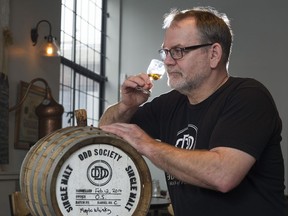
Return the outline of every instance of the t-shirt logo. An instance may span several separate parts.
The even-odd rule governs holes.
[[[178,130],[177,136],[177,140],[175,146],[176,147],[189,150],[194,149],[195,149],[197,137],[198,128],[194,125],[193,124],[189,124],[187,127],[179,131]]]

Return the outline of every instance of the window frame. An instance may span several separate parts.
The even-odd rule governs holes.
[[[71,107],[73,107],[71,111],[66,111],[67,115],[70,114],[70,118],[74,120],[67,124],[74,126],[75,124],[74,113],[76,105],[76,99],[75,101],[76,93],[76,76],[81,75],[99,84],[99,99],[98,116],[100,117],[103,113],[105,109],[105,83],[108,81],[105,70],[106,68],[105,64],[106,62],[106,49],[107,27],[107,20],[108,16],[107,7],[107,0],[102,0],[102,13],[101,34],[100,57],[100,74],[94,72],[89,69],[82,66],[76,62],[76,24],[76,18],[77,14],[74,14],[73,17],[74,21],[73,22],[73,43],[72,47],[73,51],[73,61],[68,59],[61,55],[60,58],[61,67],[69,67],[73,72],[73,83],[71,87],[73,96],[73,102],[71,102]],[[63,101],[63,93],[61,90],[62,88],[60,87],[60,99],[61,97]],[[77,0],[75,0],[74,11],[76,8]],[[65,86],[63,83],[60,83],[60,86]],[[61,69],[60,75],[62,75],[62,68]],[[63,7],[62,2],[60,7]],[[61,30],[62,33],[62,27]]]

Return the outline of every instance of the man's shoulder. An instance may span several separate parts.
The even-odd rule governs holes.
[[[239,87],[237,88],[246,87],[261,87],[261,88],[265,86],[260,82],[257,80],[253,78],[234,77],[230,77],[229,82],[230,86]]]

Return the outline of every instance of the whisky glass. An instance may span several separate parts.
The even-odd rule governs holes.
[[[157,59],[152,59],[147,69],[147,73],[151,80],[156,80],[154,81],[161,79],[165,72],[165,67],[163,61],[161,61]],[[144,87],[137,86],[136,89],[140,91],[141,91],[146,94],[150,94],[151,92],[148,90],[142,88]]]

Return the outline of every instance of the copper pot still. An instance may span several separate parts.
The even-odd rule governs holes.
[[[26,92],[24,96],[18,104],[11,108],[9,108],[9,112],[10,112],[14,110],[19,109],[27,97],[30,90],[32,86],[35,82],[40,81],[45,84],[45,96],[43,100],[36,108],[35,112],[38,117],[38,137],[39,139],[61,128],[62,128],[62,116],[64,112],[64,109],[62,105],[56,102],[52,95],[51,90],[46,80],[42,78],[36,78],[31,81],[30,82],[27,88]]]
[[[64,111],[64,110],[63,106],[57,103],[52,96],[51,91],[49,87],[47,87],[46,95],[43,101],[37,106],[35,111],[37,116],[38,116],[38,137],[39,139],[49,134],[58,129],[62,128],[62,115]]]

